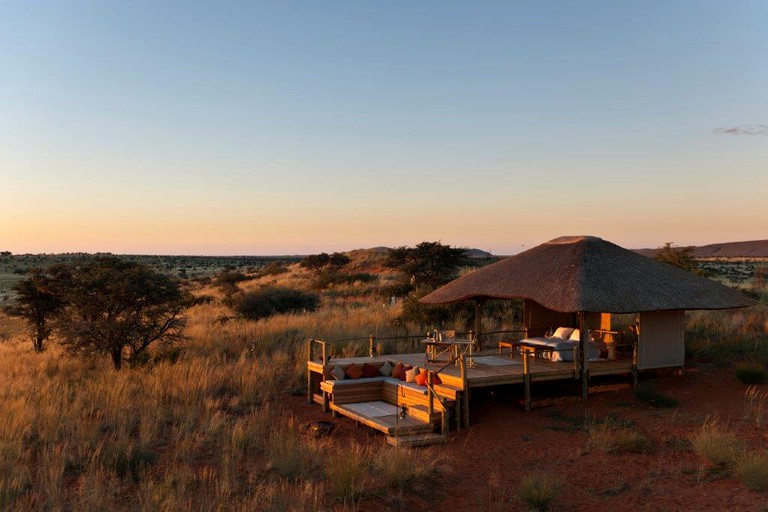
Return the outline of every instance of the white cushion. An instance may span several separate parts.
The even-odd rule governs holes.
[[[569,340],[574,341],[580,341],[580,329],[574,329],[569,338]]]
[[[340,366],[336,366],[331,372],[331,376],[332,376],[337,380],[344,380],[346,375],[345,376],[345,372]]]
[[[415,377],[420,373],[420,369],[416,366],[411,369],[406,371],[406,381],[407,383],[411,383],[415,382]]]
[[[391,376],[393,368],[393,367],[389,361],[387,360],[378,370],[381,375],[387,377]]]
[[[564,340],[568,340],[570,336],[574,329],[569,327],[559,327],[551,337],[554,338],[559,338]]]

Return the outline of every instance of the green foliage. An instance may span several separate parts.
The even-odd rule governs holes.
[[[635,389],[635,396],[640,402],[662,408],[672,408],[678,406],[678,401],[661,393],[653,383],[649,382],[645,382],[639,384]]]
[[[135,358],[155,342],[171,343],[183,339],[182,332],[185,322],[181,315],[187,304],[186,298],[181,292],[176,282],[144,265],[109,256],[90,259],[64,267],[55,285],[65,303],[62,313],[58,317],[56,327],[62,337],[62,344],[71,352],[85,355],[100,354],[110,354],[116,370],[121,367],[124,351]]]
[[[306,292],[296,289],[284,287],[265,287],[255,291],[236,295],[226,302],[239,314],[247,319],[256,320],[269,317],[276,314],[316,310],[320,303],[320,297],[315,293]]]
[[[704,271],[700,269],[699,265],[693,256],[694,246],[678,247],[673,247],[672,242],[667,242],[654,257],[655,260],[669,264],[700,275],[705,275]]]
[[[330,255],[326,253],[322,253],[314,255],[310,255],[303,258],[300,263],[300,266],[307,269],[314,274],[318,275],[328,266],[335,270],[339,270],[350,263],[351,259],[347,256],[345,254],[336,252]]]
[[[384,263],[386,267],[399,270],[411,281],[414,286],[435,288],[456,278],[459,268],[469,264],[468,250],[461,248],[456,248],[437,242],[428,242],[424,241],[412,248],[404,246],[393,249],[388,255]]]
[[[33,343],[36,352],[42,352],[44,348],[44,343],[52,333],[52,321],[54,317],[63,307],[63,302],[59,294],[54,290],[52,282],[55,278],[51,273],[40,269],[30,269],[28,278],[16,283],[13,288],[16,293],[16,301],[14,305],[4,309],[7,314],[24,318],[31,330]]]
[[[763,364],[755,362],[742,362],[736,364],[734,367],[736,377],[743,383],[749,385],[759,384],[765,382],[768,376],[768,372]]]

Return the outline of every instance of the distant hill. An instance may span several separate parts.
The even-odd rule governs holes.
[[[469,255],[469,257],[474,258],[482,259],[483,258],[490,258],[494,255],[489,252],[474,248],[467,250]]]
[[[695,247],[693,254],[694,258],[768,258],[768,240],[719,243]],[[658,248],[654,249],[637,249],[634,251],[649,257],[653,257],[661,249]]]

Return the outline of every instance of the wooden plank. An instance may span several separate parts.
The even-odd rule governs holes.
[[[408,447],[406,448],[442,444],[447,443],[447,439],[444,436],[434,433],[427,433],[423,434],[406,435],[396,436],[387,436],[387,443],[396,447]]]

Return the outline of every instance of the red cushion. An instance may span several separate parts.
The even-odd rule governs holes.
[[[415,381],[417,385],[422,386],[426,386],[427,380],[427,375],[426,371],[422,371],[422,372],[418,374],[415,378]]]
[[[442,384],[442,382],[438,374],[433,374],[432,385]]]
[[[402,381],[406,381],[406,372],[412,369],[413,369],[413,367],[409,365],[403,365],[402,367],[402,371],[398,378]]]
[[[403,366],[402,363],[398,362],[393,369],[392,372],[391,376],[394,378],[401,379],[399,380],[404,380],[404,373],[405,371]]]
[[[379,375],[378,368],[369,363],[365,363],[362,368],[362,378],[369,378],[376,377]]]
[[[345,370],[345,374],[352,379],[357,379],[363,376],[363,372],[360,366],[352,364]]]

